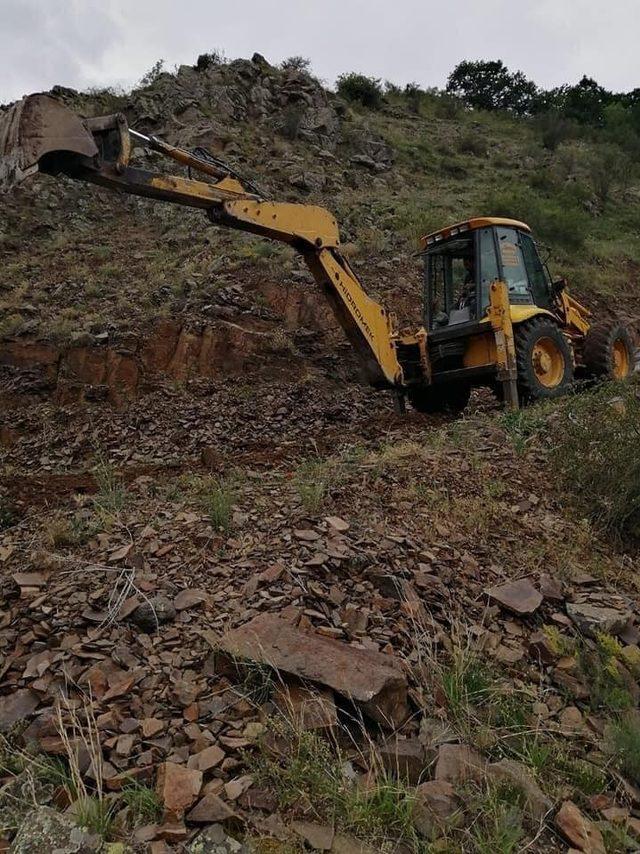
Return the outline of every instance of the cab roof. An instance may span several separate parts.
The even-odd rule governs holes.
[[[447,227],[420,238],[420,249],[425,250],[433,244],[465,232],[480,228],[492,226],[504,226],[516,228],[530,232],[529,226],[522,222],[512,219],[496,217],[477,217]]]

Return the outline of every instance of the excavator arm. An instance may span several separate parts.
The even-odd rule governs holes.
[[[189,152],[129,129],[123,114],[83,120],[59,102],[45,95],[32,95],[0,115],[0,188],[10,187],[39,171],[51,175],[64,174],[74,179],[99,185],[112,190],[201,209],[215,225],[236,229],[288,244],[301,254],[362,362],[368,381],[376,387],[401,390],[404,383],[403,372],[396,353],[396,335],[391,318],[385,309],[366,294],[351,266],[341,253],[338,226],[333,216],[320,206],[266,201],[257,189],[219,161],[202,154]],[[189,177],[145,170],[129,165],[133,140],[189,168]],[[201,180],[191,177],[192,170],[205,177]]]

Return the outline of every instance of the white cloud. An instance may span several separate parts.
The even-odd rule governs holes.
[[[637,0],[557,0],[459,0],[456,4],[419,0],[289,0],[247,0],[233,4],[225,0],[134,0],[0,0],[0,55],[2,59],[0,101],[16,98],[27,92],[49,88],[56,83],[80,88],[88,85],[133,84],[160,57],[169,64],[193,63],[199,53],[222,48],[229,57],[249,56],[256,50],[274,62],[293,54],[309,57],[317,74],[331,83],[341,71],[357,70],[402,84],[413,80],[424,86],[442,86],[455,63],[468,58],[501,58],[513,69],[520,69],[545,87],[578,80],[585,72],[613,90],[632,89],[640,84],[640,67],[636,43],[639,30]]]

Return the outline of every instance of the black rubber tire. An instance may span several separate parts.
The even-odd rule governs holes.
[[[618,320],[613,319],[599,322],[591,326],[586,334],[583,355],[584,362],[589,377],[601,379],[626,379],[633,373],[635,366],[635,347],[632,335],[627,327]],[[616,376],[614,365],[614,346],[617,342],[622,342],[627,352],[628,370],[625,376]]]
[[[416,411],[427,414],[444,413],[454,415],[460,415],[469,403],[471,391],[471,385],[466,382],[457,382],[410,389],[408,393],[409,402]]]
[[[538,400],[557,398],[567,393],[574,381],[574,360],[571,346],[555,322],[550,317],[542,315],[516,326],[515,335],[518,391],[522,402],[532,402]],[[563,375],[555,386],[546,386],[539,379],[535,371],[533,355],[535,344],[543,339],[551,339],[564,359]]]

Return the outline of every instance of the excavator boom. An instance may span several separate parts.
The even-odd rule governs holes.
[[[87,119],[82,119],[58,101],[46,95],[31,95],[0,114],[0,190],[6,190],[39,172],[54,175],[65,174],[74,179],[96,184],[121,192],[203,209],[214,224],[241,230],[289,244],[302,255],[360,358],[369,382],[376,387],[403,389],[403,372],[396,353],[396,336],[391,318],[383,307],[367,296],[355,273],[341,253],[338,225],[328,210],[316,206],[266,201],[255,187],[223,164],[204,153],[189,152],[158,139],[130,130],[123,114]],[[202,175],[202,180],[129,166],[131,139]]]

